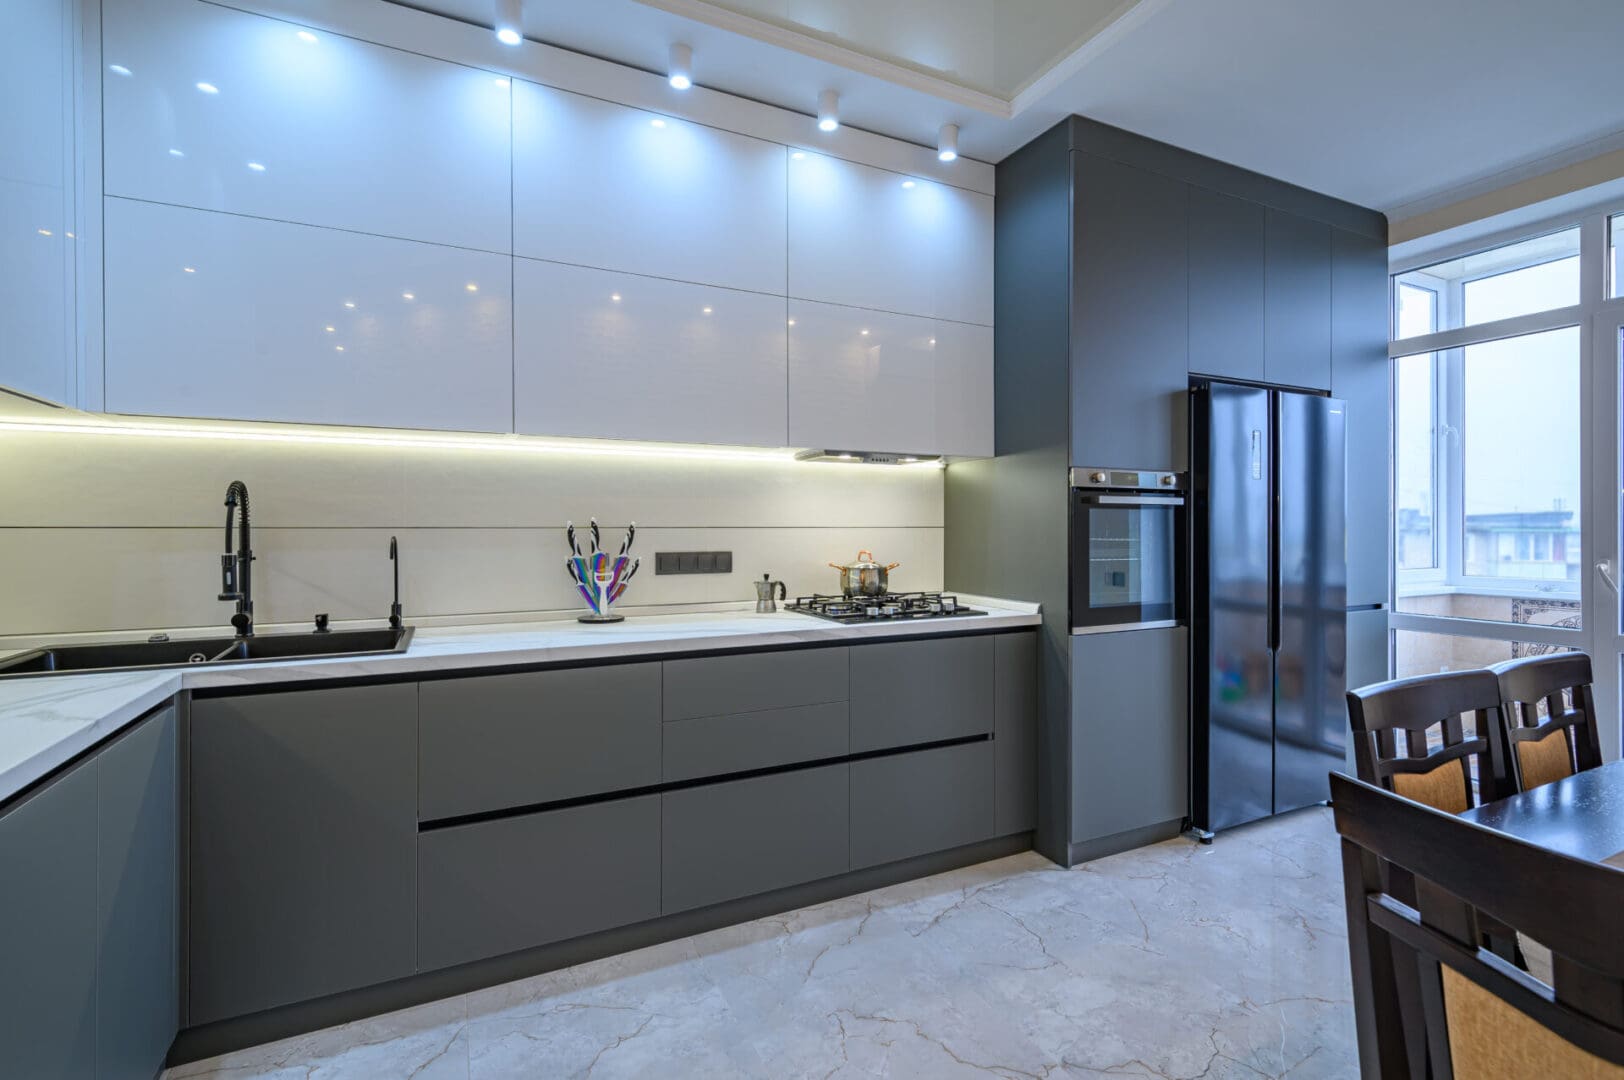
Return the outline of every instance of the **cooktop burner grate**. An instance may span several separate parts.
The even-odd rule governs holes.
[[[907,592],[868,596],[816,595],[797,598],[794,603],[787,605],[788,610],[845,623],[933,618],[987,614],[961,604],[956,596],[935,592]]]

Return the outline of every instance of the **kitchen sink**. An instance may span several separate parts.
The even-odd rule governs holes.
[[[413,633],[413,627],[258,635],[247,638],[219,638],[168,640],[162,637],[144,641],[43,647],[0,660],[0,679],[12,677],[225,664],[273,660],[293,660],[398,653],[406,651]]]

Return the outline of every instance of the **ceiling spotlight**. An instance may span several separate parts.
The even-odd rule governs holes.
[[[495,30],[498,40],[505,45],[516,46],[522,42],[522,0],[496,0],[495,6],[496,10]]]
[[[826,90],[820,93],[818,101],[818,116],[817,127],[824,132],[832,132],[838,129],[839,125],[838,112],[838,94],[832,90]]]
[[[940,126],[938,137],[938,160],[945,163],[955,161],[958,156],[958,142],[959,128],[957,124],[947,123]]]
[[[122,77],[128,77],[132,75],[131,70],[123,65],[119,64],[111,64],[107,67],[111,72]]]
[[[316,35],[310,31],[301,29],[296,32],[296,37],[303,42],[310,44],[316,43],[318,39]]]
[[[911,179],[907,179],[902,182],[901,186],[905,189],[912,189],[916,186],[916,182]]]
[[[219,93],[218,87],[208,82],[200,81],[195,84],[197,90],[206,94],[214,95]]]
[[[678,43],[670,45],[668,66],[669,76],[669,83],[672,88],[679,90],[689,89],[692,85],[691,69],[692,51],[690,45]]]

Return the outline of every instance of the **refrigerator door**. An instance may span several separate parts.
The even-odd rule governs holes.
[[[1271,426],[1270,392],[1213,382],[1199,389],[1195,403],[1192,447],[1195,457],[1195,593],[1192,605],[1194,631],[1192,717],[1192,821],[1197,827],[1214,831],[1267,816],[1272,812],[1273,756],[1272,741],[1273,669],[1270,647]]]
[[[1329,799],[1328,772],[1345,768],[1347,633],[1346,613],[1345,404],[1340,400],[1287,392],[1277,394],[1278,530],[1278,599],[1274,691],[1275,738],[1274,809],[1276,814]]]

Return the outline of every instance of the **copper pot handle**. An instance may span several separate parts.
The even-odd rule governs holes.
[[[901,563],[893,563],[888,565],[884,568],[887,573],[897,568]]]
[[[831,568],[839,570],[844,570],[845,568],[843,565],[830,562],[826,564]]]
[[[857,562],[873,562],[874,560],[872,552],[867,550],[860,550],[857,554]]]

